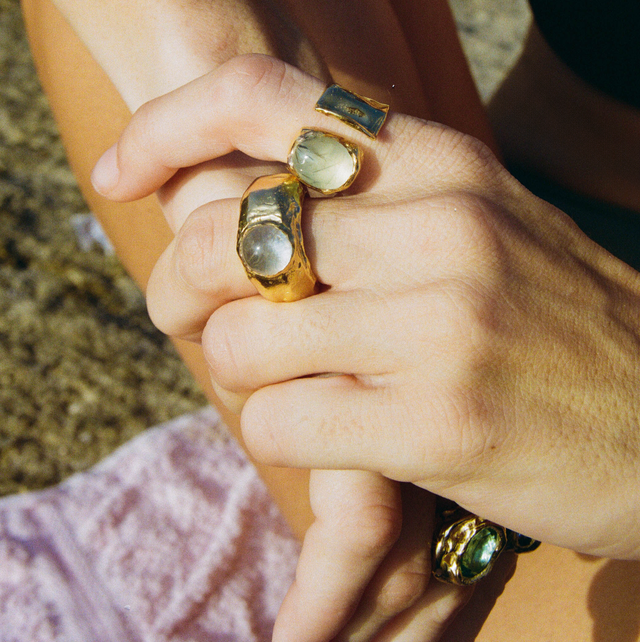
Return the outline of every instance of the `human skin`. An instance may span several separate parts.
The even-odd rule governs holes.
[[[96,212],[130,273],[144,289],[152,265],[171,239],[181,216],[216,195],[237,195],[262,168],[242,167],[246,159],[237,159],[235,167],[220,171],[211,164],[181,172],[161,195],[162,213],[153,199],[126,208],[126,226],[123,222],[124,206],[115,206],[93,192],[87,177],[100,153],[113,142],[133,111],[143,102],[204,73],[234,55],[251,52],[274,53],[288,49],[278,44],[283,30],[265,24],[255,10],[259,3],[246,3],[245,22],[238,21],[239,3],[222,2],[205,5],[210,15],[203,15],[204,3],[164,3],[160,11],[155,2],[91,3],[63,0],[57,3],[62,14],[47,0],[27,0],[23,5],[39,73],[57,119],[75,173],[92,210]],[[376,12],[384,19],[385,47],[378,42],[358,54],[361,38],[347,38],[342,25],[362,22],[334,18],[326,27],[312,7],[314,42],[289,53],[289,61],[343,82],[353,89],[388,101],[394,108],[423,117],[432,117],[455,126],[491,143],[491,136],[455,35],[447,5],[441,2],[418,5],[412,16],[412,27],[438,25],[426,44],[406,37],[382,9]],[[259,466],[260,472],[294,531],[301,537],[312,520],[306,497],[306,476],[298,471],[282,471]],[[181,342],[178,349],[211,399],[218,405],[197,347]],[[373,47],[378,57],[396,64],[372,71],[368,55]],[[393,7],[402,14],[410,13],[411,3],[398,1]],[[222,409],[238,439],[237,420]],[[455,80],[450,89],[440,86],[445,76]],[[206,27],[213,27],[204,39],[199,19]],[[84,42],[68,27],[71,22]],[[140,34],[147,34],[142,48]],[[143,248],[136,240],[145,238]],[[370,40],[371,30],[363,33]]]
[[[418,12],[422,20],[438,18],[438,34],[429,42],[439,57],[447,42],[456,44],[446,64],[430,65],[423,47],[414,66],[410,49],[384,3],[372,4],[372,21],[345,19],[346,3],[336,4],[326,25],[314,7],[300,16],[312,22],[314,43],[294,47],[280,46],[281,32],[254,10],[258,3],[248,3],[241,23],[238,19],[239,3],[167,3],[159,15],[157,4],[145,2],[113,6],[60,1],[59,6],[112,79],[130,110],[141,102],[204,72],[243,50],[277,53],[328,79],[329,73],[354,89],[379,96],[397,107],[427,115],[430,98],[422,85],[434,92],[433,104],[454,122],[491,141],[484,118],[473,119],[471,105],[478,103],[447,12],[436,4]],[[369,639],[380,626],[411,605],[423,616],[415,619],[413,639],[434,639],[466,597],[462,591],[437,585],[428,586],[430,525],[433,518],[432,500],[427,493],[400,522],[399,487],[376,475],[369,475],[365,493],[359,483],[363,476],[352,474],[352,484],[341,474],[341,485],[315,483],[315,505],[333,506],[331,491],[340,500],[351,523],[360,523],[358,542],[336,536],[336,511],[316,520],[313,532],[331,536],[360,561],[361,574],[352,583],[334,582],[336,608],[329,611],[316,601],[311,611],[305,610],[304,634],[321,639],[333,634],[349,620],[351,628],[342,632],[354,639]],[[117,98],[105,91],[105,77],[92,77],[92,62],[48,2],[32,2],[24,4],[40,72],[60,123],[71,160],[93,210],[97,212],[130,271],[144,286],[153,255],[166,244],[171,232],[159,224],[153,201],[139,208],[129,208],[125,225],[120,211],[111,208],[87,188],[88,142],[97,150],[128,115],[120,102],[114,121],[105,123],[105,111]],[[270,168],[237,157],[182,172],[160,195],[164,214],[175,231],[180,226],[179,216],[208,199],[239,194],[253,176]],[[306,504],[306,472],[257,466],[296,533],[304,532],[312,518]],[[356,38],[344,38],[343,27],[358,25],[368,37],[382,29],[385,45],[340,50],[335,44],[356,43]],[[216,398],[207,382],[206,372],[193,346],[178,342],[179,349],[215,404]],[[459,83],[448,99],[415,71],[423,66],[435,78],[447,72]],[[297,27],[295,14],[285,30],[304,34],[305,20]],[[368,525],[369,546],[363,548],[363,526]],[[72,61],[77,73],[70,76],[63,60]],[[280,626],[280,635],[301,638],[294,632]],[[316,631],[309,621],[309,612],[319,619]],[[314,474],[317,479],[336,477],[332,472]],[[233,430],[237,424],[227,411],[225,415]],[[394,515],[393,519],[380,519],[381,510]],[[143,47],[139,34],[148,36]]]
[[[373,142],[320,114],[310,115],[323,84],[273,59],[253,56],[236,59],[219,70],[147,105],[139,128],[136,115],[116,146],[98,164],[93,178],[104,194],[124,200],[145,195],[167,181],[180,165],[238,150],[263,160],[284,160],[291,139],[304,123],[356,139],[369,159],[353,192],[338,200],[308,202],[306,222],[310,259],[327,291],[291,305],[275,305],[253,294],[233,249],[236,201],[211,202],[191,215],[153,274],[148,300],[153,317],[167,332],[203,332],[202,341],[213,379],[229,391],[255,390],[242,410],[244,442],[258,459],[276,465],[369,470],[431,490],[515,530],[585,553],[624,559],[640,558],[637,516],[640,401],[635,384],[640,373],[640,275],[589,240],[568,218],[518,185],[480,142],[447,128],[400,115],[391,116],[381,139]],[[222,298],[214,285],[206,322],[190,310],[199,284],[211,285],[221,266],[226,274]],[[196,237],[207,248],[206,233],[220,251],[196,256],[185,251]],[[218,95],[219,107],[198,117],[198,103]],[[176,154],[177,136],[200,141]],[[249,94],[262,109],[242,109]],[[185,115],[183,128],[169,127]],[[313,377],[323,373],[345,373],[334,377]],[[589,508],[589,529],[581,516]]]
[[[89,186],[88,174],[101,152],[113,142],[128,120],[130,114],[118,94],[65,23],[52,13],[49,3],[26,3],[34,48],[40,72],[63,134],[72,164],[92,208],[101,218],[130,272],[144,285],[155,259],[172,237],[153,198],[138,203],[113,205],[93,192]],[[615,570],[608,562],[576,556],[569,551],[544,547],[541,551],[520,561],[522,568],[508,586],[478,638],[494,642],[513,636],[522,641],[537,642],[542,639],[563,641],[590,639],[592,618],[598,622],[598,640],[632,640],[627,631],[634,629],[634,607],[624,599],[638,594],[638,572],[628,565]],[[295,471],[281,471],[260,467],[261,474],[269,480],[271,490],[296,531],[302,534],[308,523],[304,506],[304,473],[297,478]],[[181,352],[205,389],[208,376],[196,345],[178,342]],[[474,639],[478,625],[473,618],[457,618],[450,640]],[[436,119],[446,121],[455,110],[456,100],[440,86],[430,88],[443,101],[450,100],[447,108],[433,113]],[[425,43],[432,44],[434,51],[442,50],[439,31]],[[473,598],[491,597],[491,588],[485,583]],[[593,591],[599,596],[612,596],[619,608],[612,608],[612,604],[590,596]],[[451,73],[436,64],[426,65],[427,70]],[[415,14],[409,14],[409,21],[416,27]],[[430,99],[429,104],[435,109],[439,101]],[[417,12],[428,3],[418,3]],[[234,426],[234,419],[227,414],[228,421]],[[370,95],[381,96],[377,91],[369,91]],[[464,97],[456,88],[455,97]]]
[[[640,110],[615,100],[587,84],[558,59],[533,24],[526,40],[523,53],[507,79],[492,98],[488,112],[503,154],[510,161],[545,176],[577,193],[640,212],[640,114]]]
[[[453,131],[398,116],[391,117],[378,144],[308,114],[322,87],[279,69],[271,86],[265,69],[253,59],[230,77],[242,78],[263,108],[258,118],[237,108],[247,87],[232,88],[225,96],[232,101],[199,125],[189,105],[231,79],[210,77],[149,106],[144,120],[151,131],[168,131],[177,114],[191,114],[192,135],[202,125],[209,138],[183,155],[179,162],[237,148],[261,158],[283,159],[299,119],[357,140],[376,164],[346,198],[307,203],[305,236],[314,268],[329,290],[302,302],[278,306],[256,297],[232,251],[238,201],[209,204],[185,221],[184,232],[159,263],[151,282],[150,307],[158,323],[168,332],[202,333],[212,377],[232,391],[254,390],[243,410],[244,439],[255,456],[274,464],[367,469],[426,487],[512,528],[591,555],[637,560],[637,431],[639,403],[637,395],[640,275],[588,240],[565,215],[521,188],[483,147]],[[119,181],[105,190],[114,198],[135,198],[171,176],[175,140],[157,135],[141,144],[135,121],[118,143]],[[605,570],[590,557],[577,562],[549,548],[542,561],[528,568],[536,576],[545,559],[583,594],[594,571]],[[551,623],[541,613],[540,626],[527,639],[550,627],[557,639],[583,639],[590,626],[588,618],[567,620],[559,612]],[[185,261],[180,249],[190,245],[191,225],[204,246],[221,243],[219,254]],[[203,312],[192,291],[204,292],[222,270],[226,275],[223,298],[216,287],[207,291],[213,305]],[[620,624],[606,632],[596,629],[597,639],[617,639],[619,631],[634,631],[632,616],[620,614]],[[475,639],[464,616],[455,621],[445,640]],[[514,622],[507,610],[495,630],[508,634]],[[638,571],[630,564],[624,582],[633,584]],[[346,372],[344,377],[309,378],[324,372]],[[290,119],[279,118],[278,106],[285,103]],[[149,157],[135,152],[151,146]],[[554,595],[545,584],[540,595]]]

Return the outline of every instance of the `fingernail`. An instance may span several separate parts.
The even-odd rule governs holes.
[[[93,170],[91,176],[91,181],[94,188],[100,195],[107,196],[118,185],[120,174],[117,159],[117,143],[111,147],[100,157]]]

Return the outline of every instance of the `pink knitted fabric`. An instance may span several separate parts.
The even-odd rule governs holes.
[[[206,409],[147,431],[94,468],[46,491],[0,499],[0,642],[264,642],[269,640],[275,615],[291,581],[299,549],[257,475],[235,443],[227,435],[214,410]]]

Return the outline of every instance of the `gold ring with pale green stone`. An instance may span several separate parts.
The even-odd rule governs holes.
[[[433,540],[432,563],[434,577],[444,582],[464,586],[474,584],[490,573],[499,557],[507,549],[519,554],[533,551],[538,548],[540,542],[488,521],[457,507],[443,512]]]
[[[294,142],[288,155],[287,166],[289,173],[262,177],[253,182],[242,197],[236,249],[247,275],[263,297],[276,302],[296,301],[315,293],[316,279],[305,252],[301,228],[302,207],[307,189],[325,196],[329,196],[346,189],[354,182],[361,168],[362,152],[358,146],[337,135],[317,129],[304,129]],[[323,93],[316,106],[316,110],[335,117],[372,138],[376,137],[387,115],[388,106],[352,93],[336,85],[332,85]]]
[[[287,158],[287,166],[290,172],[309,188],[324,195],[332,195],[349,187],[358,175],[361,165],[363,153],[359,147],[340,137],[320,130],[310,129],[304,129],[294,142]]]

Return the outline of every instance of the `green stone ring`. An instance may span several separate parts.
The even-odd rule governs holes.
[[[531,552],[539,546],[539,542],[469,513],[459,508],[443,512],[433,542],[432,560],[434,577],[444,582],[460,585],[471,585],[488,575],[499,557],[504,550],[511,550],[517,553]]]
[[[331,195],[348,188],[354,181],[360,170],[362,158],[362,152],[359,147],[340,137],[323,131],[312,129],[304,129],[294,142],[288,156],[287,163],[289,171],[301,181],[304,185],[325,195]]]

